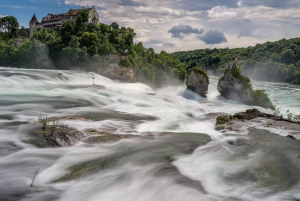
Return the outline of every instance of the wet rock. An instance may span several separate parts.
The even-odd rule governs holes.
[[[290,139],[291,139],[295,140],[296,138],[295,137],[291,135],[287,135],[286,137]]]
[[[223,124],[224,124],[231,121],[233,119],[231,117],[233,116],[226,116],[224,115],[222,116],[217,117],[216,122],[216,126]]]
[[[253,109],[249,109],[245,111],[247,112],[242,112],[234,114],[233,117],[235,119],[245,120],[249,120],[260,117],[270,118],[274,118],[274,115],[260,112],[260,111],[254,108]]]
[[[37,147],[41,148],[56,147],[63,147],[72,146],[83,140],[88,135],[72,128],[66,127],[58,126],[54,129],[48,126],[46,129],[39,128],[34,130],[33,133],[34,138],[29,140],[27,140],[27,142],[32,144]]]
[[[132,68],[127,67],[123,67],[116,64],[111,64],[108,69],[107,67],[103,72],[98,72],[101,74],[102,74],[107,77],[111,79],[119,80],[123,82],[135,82],[135,74]]]
[[[186,85],[188,89],[194,92],[203,97],[206,97],[206,94],[208,90],[208,86],[209,82],[207,76],[203,75],[203,74],[198,72],[194,70],[192,70],[188,76],[186,80]]]
[[[216,128],[214,129],[224,132],[233,130],[234,131],[239,131],[239,132],[247,130],[247,126],[249,129],[249,123],[253,123],[257,125],[258,126],[262,126],[266,128],[274,128],[283,130],[300,131],[300,124],[289,120],[282,117],[275,116],[271,114],[263,113],[256,109],[250,109],[243,112],[237,113],[231,116],[232,115],[224,115],[217,117],[216,122]]]

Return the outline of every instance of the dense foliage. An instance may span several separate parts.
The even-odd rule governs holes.
[[[207,70],[214,70],[212,71],[224,70],[235,58],[239,58],[239,66],[245,75],[255,79],[278,82],[286,82],[296,84],[300,84],[300,38],[294,38],[289,40],[285,39],[275,42],[269,42],[262,44],[258,44],[253,47],[228,49],[230,48],[220,49],[215,48],[213,49],[202,49],[191,51],[174,52],[172,55],[176,58],[180,59],[180,61],[185,63],[189,68],[196,67],[201,67]]]
[[[101,24],[97,25],[91,24],[87,24],[88,14],[86,10],[82,10],[78,16],[76,22],[70,21],[64,22],[61,28],[57,30],[42,28],[38,28],[34,33],[32,37],[27,39],[19,48],[14,46],[13,41],[18,35],[12,33],[7,30],[0,31],[0,66],[9,66],[25,68],[33,68],[66,69],[80,68],[89,71],[101,72],[104,68],[108,68],[110,63],[118,63],[122,66],[134,69],[138,81],[142,81],[151,84],[161,85],[166,81],[171,80],[175,77],[183,81],[186,76],[186,71],[185,67],[180,61],[164,51],[160,52],[159,54],[155,53],[153,48],[146,49],[142,43],[134,44],[133,40],[136,34],[132,28],[120,27],[115,21],[111,25]],[[27,36],[24,32],[24,27],[20,31],[22,37]]]
[[[13,37],[17,35],[18,33],[19,28],[19,24],[16,18],[12,16],[8,16],[0,18],[0,29],[2,32],[6,32],[8,37]]]

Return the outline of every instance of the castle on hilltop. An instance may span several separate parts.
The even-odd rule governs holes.
[[[51,14],[49,13],[46,17],[45,16],[41,22],[39,22],[35,14],[33,16],[30,22],[29,21],[30,32],[30,36],[32,36],[34,32],[37,28],[46,28],[57,29],[61,27],[64,22],[69,21],[76,21],[78,14],[80,10],[87,9],[89,12],[88,24],[99,24],[99,15],[97,11],[94,6],[92,8],[72,9],[65,13],[59,14]]]

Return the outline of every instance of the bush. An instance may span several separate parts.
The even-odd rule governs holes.
[[[133,67],[133,66],[129,59],[122,59],[123,60],[120,60],[119,64],[121,65],[119,66],[128,67]]]
[[[267,94],[264,89],[262,90],[252,90],[252,95],[255,106],[256,105],[269,108],[273,109],[274,106],[273,105]]]

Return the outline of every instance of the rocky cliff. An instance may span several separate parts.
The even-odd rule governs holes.
[[[186,85],[188,89],[194,92],[203,97],[206,97],[206,94],[208,90],[209,79],[206,73],[203,69],[199,68],[194,68],[192,69],[191,69],[188,76],[186,80]]]
[[[219,80],[217,88],[220,94],[224,97],[228,99],[235,100],[242,102],[249,105],[256,105],[264,107],[271,108],[273,107],[272,103],[267,95],[264,90],[253,90],[252,87],[250,79],[242,75],[240,70],[238,68],[234,67],[234,68],[225,70],[224,75]]]

